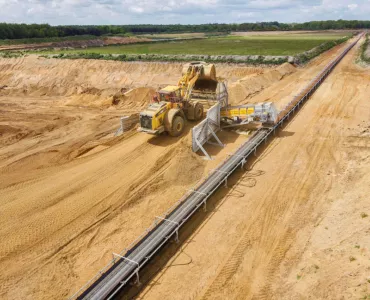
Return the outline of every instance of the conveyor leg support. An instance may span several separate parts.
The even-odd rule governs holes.
[[[209,155],[201,144],[202,143],[199,143],[196,139],[196,142],[200,149],[206,157],[208,160],[212,160],[211,156]]]
[[[212,135],[217,142],[216,146],[217,145],[221,146],[219,147],[224,147],[223,143],[222,143],[215,133],[209,125],[208,123],[208,128],[210,131]]]
[[[141,284],[139,274],[139,269],[137,269],[136,272],[137,282],[137,286],[140,286]]]
[[[179,239],[178,230],[176,230],[176,234],[175,241],[177,243],[179,243]]]
[[[241,165],[241,169],[244,170],[244,167],[247,161],[244,159],[243,158]]]

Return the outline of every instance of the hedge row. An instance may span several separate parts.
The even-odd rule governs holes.
[[[0,57],[5,58],[16,58],[20,57],[27,56],[26,53],[19,51],[20,52],[4,51],[0,51]]]
[[[370,45],[369,34],[366,34],[366,38],[365,41],[361,47],[361,60],[367,63],[370,63],[370,56],[367,55],[367,50],[370,49]]]
[[[349,40],[353,36],[349,36],[335,41],[330,41],[326,42],[311,50],[297,55],[296,58],[298,62],[304,64],[323,53],[338,45],[339,45]]]
[[[178,62],[182,62],[192,60],[199,60],[208,62],[225,63],[243,63],[255,65],[265,64],[278,65],[283,63],[288,62],[288,58],[283,57],[281,58],[276,58],[272,60],[268,60],[263,56],[259,56],[254,59],[250,59],[228,58],[227,59],[208,56],[192,56],[190,60],[188,56],[164,55],[125,55],[127,54],[115,55],[110,54],[106,55],[97,53],[86,53],[66,54],[62,53],[60,54],[51,56],[52,58],[73,59],[94,59],[101,60],[124,61],[157,61]],[[41,56],[44,57],[49,57],[47,56]]]

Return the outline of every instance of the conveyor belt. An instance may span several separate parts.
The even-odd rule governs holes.
[[[363,36],[361,35],[359,39],[348,47],[343,53],[329,64],[307,87],[288,104],[280,114],[278,123],[273,128],[261,128],[245,143],[238,148],[231,156],[220,165],[199,185],[188,193],[180,200],[178,205],[155,226],[149,231],[129,250],[121,255],[117,255],[118,259],[112,266],[102,271],[96,281],[90,282],[70,298],[72,299],[94,299],[98,300],[103,299],[110,298],[134,276],[140,277],[138,272],[165,243],[172,237],[178,234],[179,229],[207,200],[217,189],[221,185],[226,182],[229,176],[239,167],[244,165],[250,155],[254,153],[261,144],[270,136],[275,132],[275,130],[309,98],[332,70],[339,62],[357,42]]]

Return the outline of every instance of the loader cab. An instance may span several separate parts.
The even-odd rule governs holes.
[[[159,96],[159,101],[167,102],[171,102],[176,103],[181,101],[182,100],[181,93],[181,88],[177,86],[167,86],[166,88],[162,89],[158,92]]]

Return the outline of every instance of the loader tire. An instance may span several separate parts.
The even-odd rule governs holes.
[[[200,103],[196,103],[195,107],[194,108],[194,120],[197,121],[201,120],[203,118],[204,108],[202,104]]]
[[[176,137],[180,136],[184,131],[185,127],[185,121],[183,117],[176,115],[173,120],[171,129],[169,133],[171,136]]]

